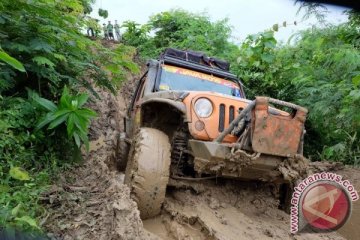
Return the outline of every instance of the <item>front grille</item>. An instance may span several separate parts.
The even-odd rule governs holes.
[[[230,106],[229,111],[229,124],[234,120],[235,114],[235,110],[234,106]]]
[[[226,127],[234,120],[235,116],[235,107],[231,105],[231,106],[227,108],[228,107],[224,104],[220,104],[219,109],[219,120],[218,131],[220,132],[224,131],[225,127]],[[228,113],[228,123],[229,124],[225,123],[226,116]],[[238,109],[241,110],[242,110],[242,108]],[[227,109],[229,110],[226,110]]]
[[[224,127],[225,121],[225,106],[224,104],[220,104],[219,111],[219,124],[218,128],[219,132],[222,132],[223,131],[225,126]]]

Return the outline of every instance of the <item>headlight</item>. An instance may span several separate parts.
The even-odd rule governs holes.
[[[213,108],[212,104],[208,99],[204,98],[199,98],[195,103],[195,111],[198,116],[204,118],[208,117],[212,114],[213,110]]]

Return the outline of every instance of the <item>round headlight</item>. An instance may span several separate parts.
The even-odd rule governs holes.
[[[212,104],[208,99],[204,98],[199,98],[195,103],[195,111],[198,116],[204,118],[208,117],[212,114],[213,110],[213,108]]]

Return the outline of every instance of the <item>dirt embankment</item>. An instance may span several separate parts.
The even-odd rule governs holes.
[[[113,156],[117,135],[122,129],[122,118],[135,87],[134,81],[140,77],[131,77],[130,81],[125,84],[117,97],[98,89],[97,90],[102,99],[95,101],[90,106],[98,112],[99,117],[92,123],[90,131],[91,149],[89,155],[85,156],[84,163],[70,171],[63,174],[60,180],[43,198],[44,205],[49,212],[48,217],[42,223],[52,239],[160,239],[186,240],[219,239],[223,240],[248,239],[344,239],[337,233],[310,233],[295,235],[289,234],[289,215],[278,209],[279,201],[273,197],[271,185],[218,179],[193,183],[189,188],[189,183],[171,180],[173,186],[168,189],[165,203],[161,215],[142,222],[135,202],[130,198],[129,189],[123,183],[124,174],[117,171]],[[356,239],[356,232],[359,221],[360,212],[354,208],[353,219],[340,232],[349,239]],[[340,173],[354,181],[354,184],[359,191],[360,170],[340,170]]]
[[[53,239],[62,239],[66,240],[75,239],[101,239],[105,240],[114,239],[152,239],[151,234],[146,232],[143,227],[136,204],[130,197],[129,189],[123,183],[123,174],[117,171],[115,166],[113,154],[117,136],[121,128],[120,121],[125,108],[124,101],[121,97],[115,97],[108,93],[97,89],[102,100],[97,100],[90,104],[90,107],[97,111],[99,117],[91,123],[90,134],[90,153],[84,157],[84,163],[70,171],[64,173],[58,183],[52,187],[50,191],[45,194],[43,198],[44,205],[49,212],[47,219],[44,220],[44,227],[50,233],[47,235]]]

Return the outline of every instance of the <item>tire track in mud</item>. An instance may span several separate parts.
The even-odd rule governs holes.
[[[177,189],[170,188],[164,206],[162,214],[154,219],[144,220],[145,229],[158,235],[163,239],[190,239],[197,240],[208,239],[225,240],[250,239],[345,239],[335,232],[331,233],[305,233],[294,236],[290,234],[289,215],[283,211],[278,209],[278,201],[273,197],[270,185],[259,183],[242,182],[231,180],[220,180],[217,184],[216,181],[209,181],[203,184],[197,183],[197,188],[202,190],[198,192],[188,189]]]

